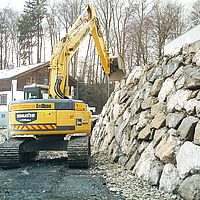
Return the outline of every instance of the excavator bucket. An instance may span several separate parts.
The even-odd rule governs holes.
[[[110,60],[110,71],[109,80],[112,81],[120,81],[126,74],[126,73],[123,60],[121,56],[114,56],[116,57],[111,57]]]

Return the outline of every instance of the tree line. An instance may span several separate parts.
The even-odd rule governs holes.
[[[127,69],[131,70],[134,65],[138,65],[145,64],[153,58],[160,58],[163,54],[163,48],[167,41],[171,40],[180,35],[188,29],[199,23],[200,16],[200,0],[195,2],[189,11],[182,5],[176,1],[152,0],[153,1],[141,0],[97,0],[93,2],[97,11],[102,29],[107,48],[112,54],[120,54],[124,59]],[[0,18],[1,22],[0,27],[0,69],[7,68],[9,64],[15,62],[17,67],[23,64],[27,64],[38,63],[45,60],[45,47],[48,40],[51,44],[51,52],[53,47],[61,38],[61,34],[62,30],[68,31],[82,11],[87,3],[87,0],[61,0],[52,4],[47,0],[29,0],[25,2],[23,13],[20,13],[10,8],[5,8],[0,10]],[[80,52],[76,53],[71,62],[71,73],[74,78],[78,73],[80,77],[86,77],[90,81],[95,82],[103,79],[103,74],[98,77],[94,75],[101,72],[98,66],[100,62],[93,40],[89,39],[87,52],[84,58],[79,56]],[[35,48],[37,53],[33,55],[33,48]],[[82,64],[81,69],[76,66]],[[37,59],[34,61],[34,56]]]
[[[163,57],[164,52],[164,45],[189,29],[200,23],[200,0],[195,1],[189,10],[177,1],[169,0],[168,1],[162,0],[93,0],[93,3],[96,8],[104,38],[108,50],[112,55],[120,54],[124,59],[127,72],[130,72],[135,65],[140,65],[148,63],[151,59]],[[56,2],[48,0],[26,0],[22,12],[9,8],[0,9],[0,69],[5,69],[14,63],[16,67],[42,62],[47,60],[46,52],[52,52],[53,46],[66,34],[77,18],[82,12],[89,0],[60,0]],[[101,87],[107,88],[105,86],[107,79],[103,72],[98,54],[92,38],[89,37],[86,50],[84,52],[79,49],[70,61],[70,75],[82,82],[92,85],[105,84]]]

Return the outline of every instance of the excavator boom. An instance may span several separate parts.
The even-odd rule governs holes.
[[[110,57],[105,44],[97,15],[95,9],[93,5],[87,5],[87,6],[82,15],[81,14],[66,36],[62,40],[62,41],[55,46],[52,56],[51,60],[50,73],[49,98],[68,98],[69,96],[68,80],[69,72],[69,62],[72,57],[89,34],[91,34],[94,40],[102,65],[104,72],[109,75],[111,81],[118,81],[122,79],[125,74],[125,70],[123,60],[120,56]],[[87,17],[85,19],[84,16],[85,11],[87,13]]]

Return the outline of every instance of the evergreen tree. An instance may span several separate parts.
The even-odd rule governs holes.
[[[20,47],[20,56],[22,60],[22,64],[32,64],[32,49],[34,45],[33,40],[34,35],[33,32],[33,28],[31,18],[29,14],[23,13],[21,16],[21,17],[18,22],[18,30],[19,32],[18,39]]]
[[[25,2],[24,11],[18,24],[19,36],[19,40],[21,52],[21,57],[23,60],[23,62],[28,59],[29,64],[32,63],[32,59],[33,47],[36,46],[37,48],[37,63],[41,62],[41,58],[42,40],[43,33],[42,20],[44,19],[46,12],[46,1],[48,0],[30,0]]]

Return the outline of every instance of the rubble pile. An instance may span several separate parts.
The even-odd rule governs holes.
[[[145,180],[150,184],[171,193],[178,193],[186,199],[200,199],[200,173],[200,119],[200,41],[189,45],[185,45],[177,54],[163,57],[162,59],[154,61],[144,66],[135,66],[127,78],[116,84],[115,89],[103,109],[97,122],[92,134],[91,140],[93,147],[93,152],[99,152],[107,150],[113,161],[124,166],[139,178]]]
[[[95,162],[96,165],[91,168],[91,173],[94,174],[101,174],[103,175],[104,183],[110,191],[114,192],[114,194],[119,195],[121,195],[121,198],[117,198],[115,199],[126,200],[162,200],[183,200],[180,196],[176,194],[168,193],[162,190],[159,190],[156,186],[152,186],[150,185],[145,181],[137,178],[137,176],[133,174],[131,170],[127,170],[124,166],[117,163],[113,163],[110,158],[107,154],[107,151],[105,150],[92,155],[93,164],[93,166]]]

